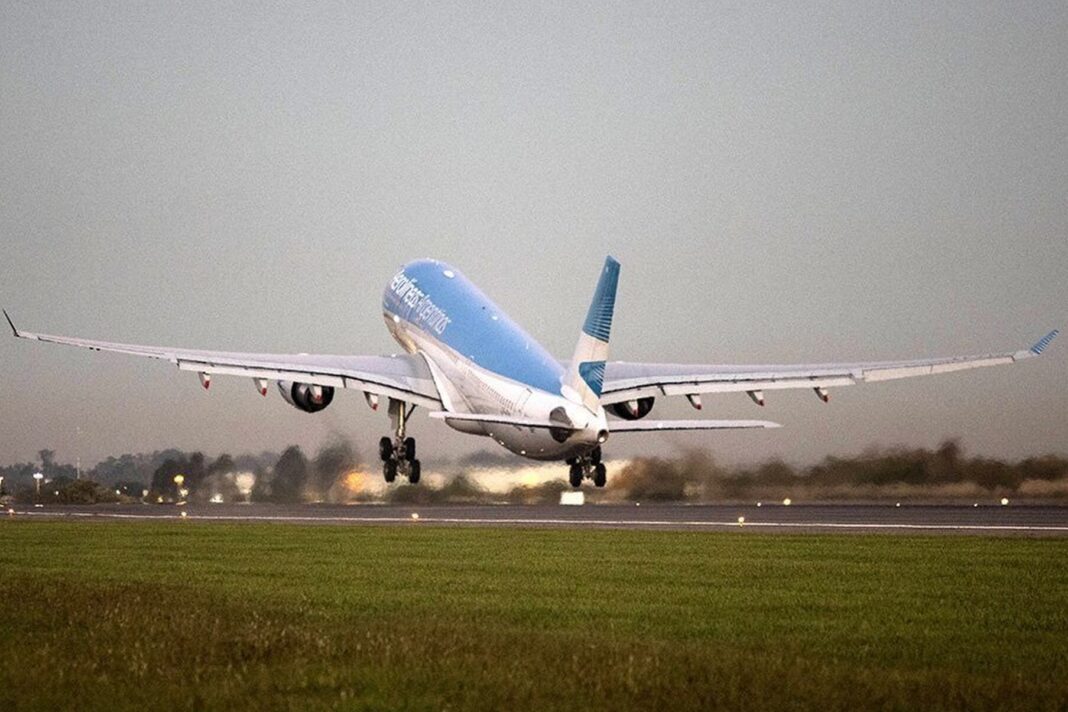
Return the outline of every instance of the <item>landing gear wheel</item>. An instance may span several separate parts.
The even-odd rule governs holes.
[[[400,454],[402,458],[411,462],[415,462],[416,452],[416,440],[412,437],[408,437],[404,439]]]
[[[388,437],[382,437],[379,442],[379,452],[380,458],[383,462],[387,462],[392,459],[393,453],[393,445],[392,440]]]
[[[421,474],[421,464],[419,460],[411,460],[408,478],[411,485],[418,484]]]
[[[590,460],[591,464],[596,465],[601,463],[601,456],[602,458],[601,448],[598,446],[593,449],[590,453]]]
[[[570,468],[569,479],[570,483],[573,488],[578,488],[581,486],[584,475],[582,464],[573,464]]]
[[[593,481],[596,487],[604,487],[606,483],[606,466],[602,463],[598,462],[594,467]]]
[[[397,465],[395,461],[389,460],[384,463],[383,468],[384,478],[387,483],[392,483],[395,481],[397,473]]]

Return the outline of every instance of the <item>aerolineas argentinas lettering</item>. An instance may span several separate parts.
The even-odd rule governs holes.
[[[451,319],[420,289],[416,285],[416,280],[407,276],[403,270],[395,275],[390,284],[390,288],[400,301],[411,308],[411,318],[439,335],[443,334]]]

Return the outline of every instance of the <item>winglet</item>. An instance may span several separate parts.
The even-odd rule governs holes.
[[[1043,352],[1049,345],[1059,334],[1059,330],[1053,330],[1048,334],[1033,345],[1029,350],[1029,352],[1036,356],[1041,355]]]
[[[12,320],[6,310],[0,310],[3,311],[4,316],[8,323],[13,333],[16,338],[20,338],[21,334],[15,326]]]

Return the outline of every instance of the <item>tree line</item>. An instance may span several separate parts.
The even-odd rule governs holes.
[[[25,502],[78,503],[139,500],[151,502],[210,501],[297,502],[379,500],[408,503],[507,501],[517,503],[554,502],[567,487],[562,478],[534,486],[519,486],[504,494],[485,491],[478,483],[478,471],[485,466],[503,464],[490,453],[465,456],[456,462],[442,485],[397,486],[372,496],[348,485],[347,478],[366,469],[352,444],[339,440],[325,444],[310,458],[295,444],[278,453],[208,456],[173,449],[108,458],[80,474],[73,465],[58,463],[52,450],[39,451],[39,462],[0,467],[5,494]],[[1045,455],[1010,461],[966,454],[958,441],[949,439],[935,448],[872,448],[851,457],[830,456],[813,465],[797,466],[776,458],[756,465],[723,466],[705,451],[692,451],[673,458],[636,458],[615,469],[606,489],[587,492],[593,500],[707,502],[786,497],[825,500],[900,497],[955,499],[1008,495],[1036,498],[1068,498],[1068,457]],[[35,471],[45,475],[40,494],[36,492]]]

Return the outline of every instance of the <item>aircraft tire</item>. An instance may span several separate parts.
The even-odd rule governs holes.
[[[421,475],[421,464],[419,460],[411,460],[408,478],[410,484],[414,485],[419,483]]]
[[[596,463],[594,470],[593,481],[596,487],[604,487],[606,483],[606,466],[602,463]]]
[[[403,459],[407,460],[411,462],[415,462],[416,452],[416,442],[414,437],[406,437],[403,442],[403,447],[402,451]]]
[[[388,462],[393,457],[393,446],[392,441],[389,437],[383,436],[379,442],[379,451],[380,459],[384,462]]]
[[[579,464],[574,464],[570,466],[569,479],[570,483],[573,488],[577,488],[581,486],[584,474],[582,466]]]
[[[397,472],[397,464],[393,461],[386,461],[383,466],[383,470],[385,481],[388,483],[392,483],[395,481]]]

